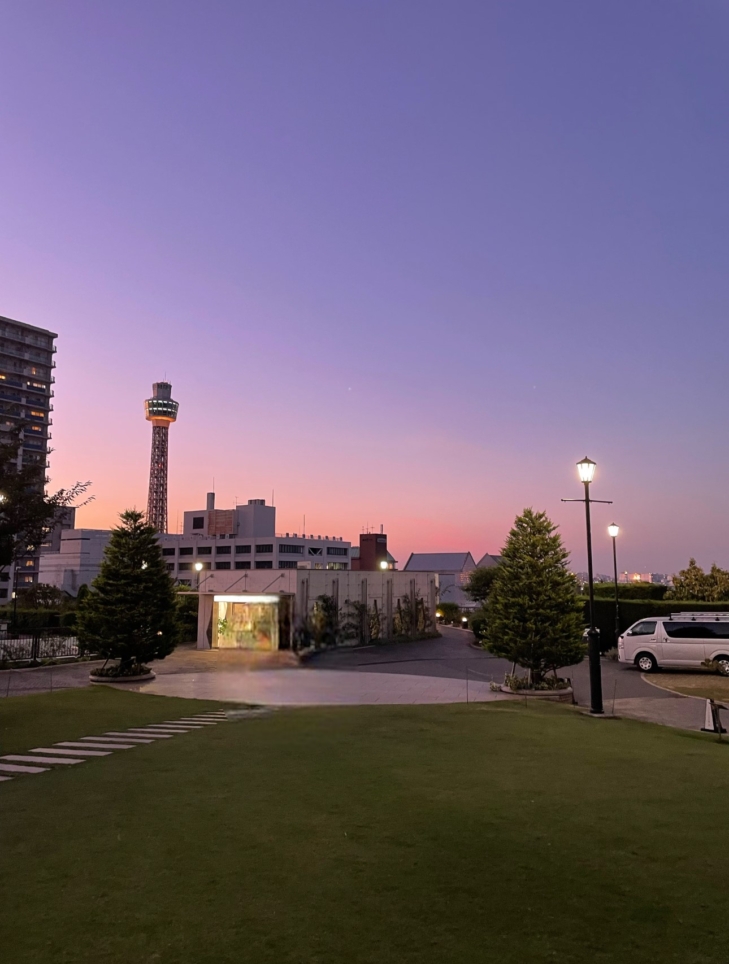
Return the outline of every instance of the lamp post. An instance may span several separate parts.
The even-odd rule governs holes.
[[[611,523],[608,527],[608,533],[612,540],[614,571],[615,610],[615,644],[617,647],[620,633],[619,598],[618,573],[617,563],[616,540],[619,533],[619,526],[615,523]]]
[[[591,502],[603,502],[608,505],[612,503],[605,500],[594,500],[590,498],[590,485],[595,476],[596,463],[586,457],[577,463],[579,479],[584,485],[585,499],[563,499],[562,501],[584,502],[585,508],[587,547],[588,580],[589,602],[589,628],[587,632],[591,703],[590,710],[591,714],[598,715],[603,714],[602,686],[600,656],[599,633],[595,626],[594,617],[594,588],[592,550],[591,520],[590,509]]]

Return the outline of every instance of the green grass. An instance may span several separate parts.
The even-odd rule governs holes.
[[[729,786],[729,749],[706,737],[628,721],[595,720],[559,706],[504,704],[427,707],[351,707],[292,710],[221,726],[0,787],[0,905],[3,909],[3,957],[14,964],[127,964],[442,964],[446,962],[640,964],[704,964],[727,961],[724,920],[729,888],[724,827]],[[152,697],[113,694],[115,712],[123,695],[130,713]],[[171,719],[185,701],[166,701]]]
[[[723,702],[729,701],[729,679],[707,671],[687,673],[668,673],[664,671],[650,677],[650,681],[663,688],[689,696],[705,699],[713,699]]]
[[[164,721],[212,709],[229,708],[231,704],[141,695],[105,686],[91,688],[66,690],[51,694],[37,694],[0,699],[0,749],[2,753],[15,753],[65,740],[77,740],[82,736],[101,735],[106,731]]]

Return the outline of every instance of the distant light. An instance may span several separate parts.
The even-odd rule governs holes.
[[[203,568],[203,563],[201,562],[196,562],[194,565],[195,571],[200,572]]]
[[[5,502],[7,498],[7,497],[4,493],[0,493],[0,504]]]
[[[141,567],[143,570],[147,568],[148,568],[148,564],[145,560],[143,563],[142,561]]]
[[[586,457],[577,464],[580,481],[584,483],[592,483],[594,476],[596,467],[596,463],[590,459]]]
[[[611,538],[616,538],[619,533],[619,525],[613,523],[608,526],[608,532]]]
[[[384,570],[388,569],[388,563],[385,559],[380,562],[380,567],[383,571]]]
[[[437,610],[436,613],[436,617],[438,618],[442,618],[443,614],[440,610]]]

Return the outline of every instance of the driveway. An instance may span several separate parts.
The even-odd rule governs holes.
[[[281,667],[261,669],[251,654],[238,651],[197,651],[189,645],[181,647],[171,656],[153,666],[158,679],[135,687],[141,692],[187,697],[286,705],[320,705],[366,703],[413,703],[486,701],[510,698],[490,692],[490,681],[501,682],[511,664],[472,647],[472,633],[451,627],[441,627],[441,639],[381,645],[321,653],[302,666],[293,666],[290,654],[281,654]],[[604,706],[607,713],[688,729],[700,729],[704,721],[705,701],[682,696],[655,686],[633,668],[608,660],[602,660]],[[90,663],[0,672],[0,697],[87,686]],[[578,705],[589,707],[589,674],[587,661],[562,671],[572,680]]]

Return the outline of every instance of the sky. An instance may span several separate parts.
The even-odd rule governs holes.
[[[275,495],[278,531],[336,534],[356,542],[363,528],[383,525],[401,567],[411,551],[499,552],[516,514],[531,505],[557,522],[576,569],[585,569],[583,506],[559,501],[581,495],[574,464],[586,454],[598,463],[592,496],[614,502],[593,507],[595,570],[612,571],[607,523],[618,521],[620,570],[674,572],[691,557],[729,567],[729,457],[728,434],[729,184],[729,7],[724,0],[216,0],[4,0],[0,5],[0,314],[58,332],[51,485],[91,479],[95,501],[77,514],[81,527],[109,527],[125,507],[146,507],[151,431],[142,411],[154,380],[169,379],[181,411],[170,433],[169,528],[215,486],[218,507]]]

